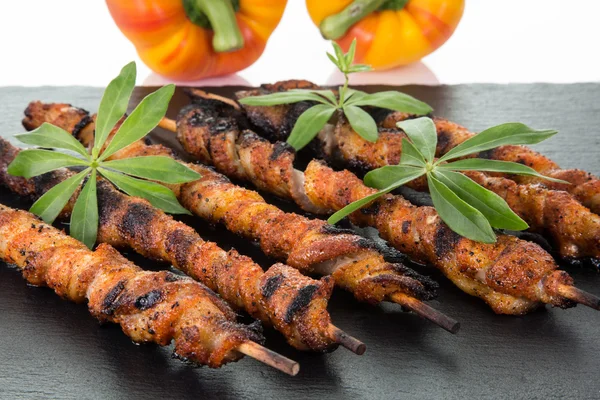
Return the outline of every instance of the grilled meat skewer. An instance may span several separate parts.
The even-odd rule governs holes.
[[[562,188],[566,185],[545,181],[543,185],[517,184],[512,180],[499,176],[492,176],[479,172],[464,172],[473,180],[504,198],[512,209],[530,225],[530,230],[544,235],[549,238],[560,256],[567,259],[589,257],[600,262],[600,216],[592,212],[571,195],[561,191],[547,188],[556,186]],[[355,132],[343,116],[339,118],[334,128],[329,126],[320,133],[319,138],[312,147],[319,147],[318,154],[325,159],[363,170],[370,170],[387,165],[397,165],[400,160],[402,148],[402,139],[407,136],[399,129],[390,129],[401,117],[408,118],[408,114],[392,113],[384,124],[388,128],[380,129],[379,139],[374,143],[366,141]],[[308,104],[271,107],[260,107],[244,106],[252,125],[266,127],[265,132],[271,140],[285,140],[299,114]],[[460,137],[459,143],[473,135],[462,128],[446,120],[436,119],[439,139],[438,144],[438,156],[444,155],[450,148],[451,138]],[[282,90],[298,86],[297,81],[283,82],[254,91],[240,92],[240,97],[264,93],[268,90]],[[426,179],[418,179],[406,185],[420,191],[428,191]],[[516,177],[517,182],[528,183],[529,177]],[[204,98],[203,93],[191,91],[195,98]],[[448,132],[456,132],[453,136]]]
[[[373,226],[395,247],[414,259],[434,265],[465,292],[483,299],[496,313],[523,314],[545,303],[565,308],[573,306],[575,301],[599,309],[598,299],[573,288],[571,279],[566,272],[558,271],[554,259],[538,245],[506,235],[500,235],[497,244],[478,243],[457,235],[442,222],[433,207],[416,207],[400,196],[389,195],[374,203],[370,208],[353,213],[351,220],[356,224]],[[374,193],[374,189],[365,187],[359,179],[348,171],[337,173],[314,159],[304,173],[293,168],[294,152],[283,143],[272,144],[249,131],[240,134],[235,119],[219,111],[219,107],[212,100],[186,107],[179,115],[177,126],[178,137],[186,151],[202,161],[213,163],[218,170],[225,171],[236,178],[249,181],[263,189],[292,200],[306,210],[319,213],[331,213],[369,194]]]
[[[192,168],[202,174],[202,178],[195,182],[182,185],[170,185],[184,206],[196,214],[213,222],[224,223],[229,230],[259,242],[266,254],[285,261],[290,265],[306,273],[331,274],[338,285],[352,291],[358,299],[375,304],[385,300],[397,302],[454,333],[458,328],[458,323],[419,301],[431,298],[436,284],[401,265],[386,262],[373,243],[352,233],[336,229],[319,220],[310,220],[299,215],[286,213],[267,203],[255,192],[233,185],[228,179],[206,167],[188,164]],[[81,124],[87,114],[81,110],[60,105],[44,105],[40,103],[31,103],[27,110],[26,127],[39,126],[42,122],[59,123],[62,128],[70,129]],[[152,154],[172,155],[170,150],[161,146],[149,146],[141,141],[117,153],[113,157],[122,158]],[[76,135],[85,144],[92,143],[93,121],[87,120],[87,125]]]
[[[217,292],[236,309],[244,309],[251,315],[274,327],[281,332],[293,347],[303,350],[324,351],[336,347],[338,342],[359,353],[364,351],[364,345],[347,334],[341,342],[338,329],[332,325],[326,308],[333,286],[333,280],[327,277],[317,281],[304,276],[291,267],[281,264],[274,265],[266,272],[249,258],[241,255],[234,250],[226,252],[213,243],[204,241],[192,228],[172,218],[142,199],[128,196],[120,192],[105,180],[99,180],[97,189],[99,202],[99,222],[98,241],[118,247],[130,247],[146,257],[169,262],[188,275],[204,283]],[[0,182],[18,194],[35,200],[56,184],[72,176],[74,172],[65,169],[57,170],[28,180],[6,174],[6,167],[16,156],[19,150],[0,138]],[[79,192],[76,193],[63,211],[63,216],[69,215]]]
[[[156,272],[144,271],[126,259],[108,244],[102,244],[94,251],[89,250],[85,245],[55,228],[46,224],[30,213],[0,205],[0,258],[5,262],[15,264],[22,269],[25,278],[31,285],[51,287],[61,297],[76,302],[87,301],[90,313],[101,321],[118,323],[132,340],[139,343],[153,342],[166,347],[172,340],[176,343],[174,353],[177,357],[217,369],[228,362],[237,361],[244,353],[294,376],[298,371],[298,364],[259,345],[263,338],[256,330],[235,322],[236,314],[210,290],[203,285],[190,279],[166,271]]]
[[[499,176],[493,176],[477,171],[465,171],[464,174],[483,186],[504,198],[513,211],[526,221],[530,226],[530,230],[543,234],[550,239],[560,256],[564,258],[574,258],[589,257],[600,260],[600,216],[592,212],[570,194],[564,191],[548,189],[545,185],[531,184],[518,184],[513,180]],[[401,138],[406,135],[399,131],[383,132],[380,141],[370,143],[361,138],[350,126],[344,118],[340,118],[332,134],[331,141],[335,142],[339,151],[324,151],[325,157],[342,159],[345,164],[353,166],[359,165],[363,169],[374,169],[381,166],[398,164],[401,153]],[[419,179],[407,185],[420,191],[428,191],[425,179]]]
[[[521,184],[541,184],[550,189],[565,191],[570,193],[585,206],[595,213],[600,215],[600,179],[591,173],[578,169],[561,169],[559,165],[545,156],[525,146],[503,146],[477,155],[471,155],[470,157],[488,158],[497,160],[517,162],[529,166],[542,174],[569,182],[571,184],[563,184],[529,176],[510,175],[509,178]],[[441,118],[434,119],[438,135],[438,145],[436,151],[437,156],[440,157],[475,134],[455,123]],[[389,114],[382,122],[383,126],[387,128],[391,127],[396,128],[396,122],[411,117],[407,114],[394,112]]]

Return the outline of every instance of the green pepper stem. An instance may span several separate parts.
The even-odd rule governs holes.
[[[322,21],[320,25],[320,30],[324,38],[331,40],[335,40],[340,38],[345,35],[349,28],[369,14],[380,8],[387,0],[355,0],[339,13],[329,16]]]
[[[228,52],[237,50],[243,48],[244,44],[244,39],[237,23],[235,16],[235,11],[231,0],[194,0],[192,1],[184,1],[184,5],[191,20],[195,23],[206,28],[208,25],[213,30],[214,34],[212,42],[213,48],[216,52]],[[203,20],[208,19],[208,24]]]

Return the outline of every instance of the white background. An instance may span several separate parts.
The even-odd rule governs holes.
[[[465,15],[455,34],[442,48],[419,63],[384,73],[371,73],[352,76],[353,83],[403,83],[448,84],[478,82],[506,83],[511,82],[569,82],[600,81],[599,31],[600,0],[467,0]],[[103,0],[0,0],[0,86],[75,85],[105,86],[122,66],[133,59],[138,60],[138,84],[162,84],[165,80],[153,74],[138,59],[133,46],[124,38],[111,19]],[[251,67],[233,76],[198,83],[208,85],[235,84],[256,84],[291,78],[305,78],[319,84],[340,82],[325,54],[330,44],[321,38],[305,10],[304,0],[289,0],[283,19],[271,38],[261,59]]]

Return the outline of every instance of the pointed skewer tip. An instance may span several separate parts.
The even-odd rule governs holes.
[[[460,323],[452,318],[446,315],[415,298],[399,292],[390,296],[391,301],[401,305],[414,312],[420,316],[434,323],[452,334],[456,334],[460,328]]]
[[[241,344],[237,347],[237,351],[264,363],[285,373],[292,376],[297,375],[300,369],[300,365],[295,361],[264,347],[254,342],[246,342]]]

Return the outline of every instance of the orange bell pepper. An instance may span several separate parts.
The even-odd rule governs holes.
[[[357,39],[355,62],[371,65],[374,69],[386,69],[415,62],[437,49],[452,35],[462,17],[465,0],[305,0],[311,19],[320,29],[322,34],[326,39],[335,40],[346,52],[353,39]]]
[[[146,65],[159,74],[177,80],[193,80],[233,73],[248,67],[260,57],[271,34],[278,24],[288,0],[107,0],[109,11],[122,33],[134,44],[139,55]]]

